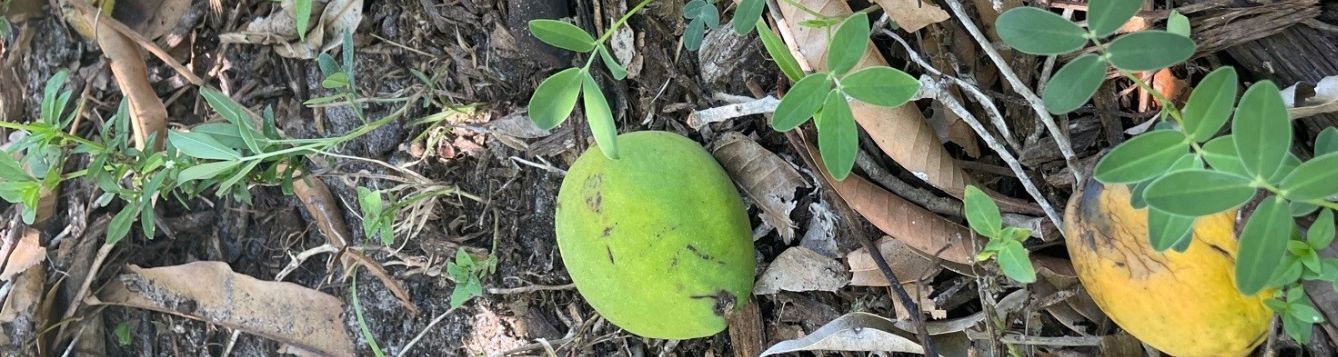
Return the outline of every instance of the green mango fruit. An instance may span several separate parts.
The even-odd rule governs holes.
[[[610,160],[594,146],[582,154],[569,170],[560,189],[556,211],[556,233],[562,259],[581,296],[608,321],[632,333],[648,338],[687,339],[715,335],[726,328],[725,316],[746,301],[754,283],[755,260],[749,218],[734,184],[712,155],[691,139],[669,132],[643,131],[619,135],[619,160]]]

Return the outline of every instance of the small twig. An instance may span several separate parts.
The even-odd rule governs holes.
[[[193,84],[200,86],[205,85],[205,81],[196,75],[184,66],[173,57],[154,43],[110,16],[99,16],[97,20],[102,23],[107,25],[117,32],[137,43],[143,48],[161,60]],[[99,11],[87,2],[83,1],[70,1],[69,3],[89,13],[98,13]]]
[[[500,295],[530,293],[540,291],[554,291],[567,290],[575,288],[574,284],[568,283],[570,284],[556,285],[531,285],[513,288],[487,288],[487,294]]]
[[[856,157],[856,165],[867,173],[868,178],[885,187],[895,194],[931,211],[940,214],[961,217],[962,213],[962,205],[958,201],[939,196],[927,190],[916,187],[904,182],[885,170],[878,164],[865,151],[860,150]]]
[[[1333,33],[1338,34],[1338,26],[1326,23],[1313,18],[1302,21],[1302,23],[1308,26],[1318,30],[1325,31]]]
[[[741,103],[733,104],[701,110],[692,113],[688,115],[687,124],[694,129],[698,129],[708,124],[715,123],[743,116],[768,113],[774,112],[780,101],[771,95],[763,98]]]
[[[1044,124],[1059,148],[1070,171],[1075,176],[1075,182],[1083,182],[1082,174],[1078,167],[1069,139],[1055,122],[1046,109],[1042,100],[1024,83],[1017,76],[1008,64],[994,48],[992,44],[974,23],[959,0],[944,0],[963,25],[995,64],[1001,75],[1008,80],[1014,91],[1022,95]],[[1058,224],[1059,220],[1054,220]]]
[[[492,356],[507,356],[529,351],[542,349],[547,351],[551,355],[555,352],[552,348],[553,344],[561,345],[569,342],[575,338],[573,337],[567,337],[553,340],[537,339],[539,342],[529,344],[501,352]]]
[[[1070,336],[1056,337],[1034,336],[1025,336],[1014,334],[1009,334],[1001,337],[1001,342],[1006,344],[1017,345],[1059,346],[1068,347],[1099,346],[1104,336]]]
[[[452,313],[458,309],[458,306],[447,310],[433,319],[424,329],[411,340],[405,344],[397,355],[397,357],[406,356],[408,351],[410,351],[415,344],[425,336],[427,332],[431,330],[435,325],[439,323]]]

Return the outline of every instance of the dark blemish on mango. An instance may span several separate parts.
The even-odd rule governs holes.
[[[613,229],[613,226],[606,226],[602,233],[602,237],[603,237],[607,238],[611,236],[611,233]]]
[[[585,183],[583,192],[585,193],[585,202],[588,208],[595,213],[598,214],[602,212],[602,174],[597,174],[590,177]]]
[[[686,246],[687,249],[699,258],[703,260],[709,261],[714,259],[713,257],[707,254],[700,252],[694,245],[690,244]]]
[[[611,265],[612,264],[616,264],[614,256],[611,250],[611,247],[607,246],[606,246],[606,251],[608,259]]]
[[[675,267],[678,266],[679,262],[679,260],[677,256],[675,256],[671,258],[671,267]]]
[[[735,304],[736,304],[735,297],[727,291],[723,290],[719,290],[715,295],[700,295],[688,296],[693,299],[710,299],[714,300],[713,309],[713,313],[718,316],[723,317],[730,311],[734,310]]]

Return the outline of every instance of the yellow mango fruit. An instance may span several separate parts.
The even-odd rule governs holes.
[[[1192,242],[1184,253],[1173,251],[1157,252],[1151,247],[1147,233],[1147,210],[1133,208],[1130,203],[1131,193],[1127,185],[1106,186],[1094,180],[1090,181],[1070,199],[1065,216],[1067,247],[1079,279],[1100,308],[1118,325],[1133,336],[1156,349],[1180,357],[1211,356],[1245,356],[1266,339],[1272,313],[1262,302],[1272,293],[1268,291],[1244,297],[1233,284],[1237,242],[1234,233],[1236,210],[1198,218],[1193,229]]]

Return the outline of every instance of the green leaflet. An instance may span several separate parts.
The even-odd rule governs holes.
[[[1097,90],[1105,77],[1107,66],[1100,56],[1093,54],[1087,54],[1077,58],[1061,67],[1047,84],[1042,95],[1045,105],[1052,114],[1062,114],[1070,112],[1080,107],[1088,101]]]

